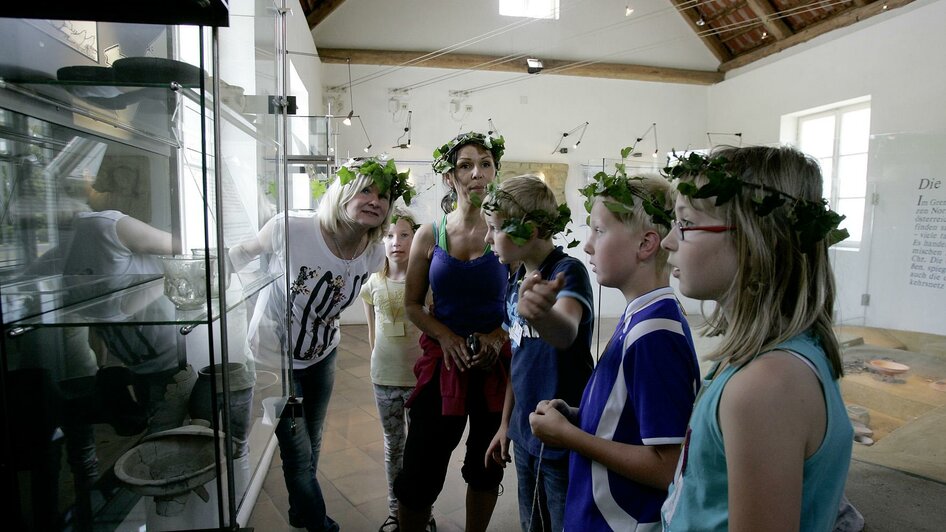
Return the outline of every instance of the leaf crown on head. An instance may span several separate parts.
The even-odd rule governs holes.
[[[450,155],[460,146],[471,144],[476,144],[481,146],[488,150],[492,155],[494,162],[498,166],[505,150],[505,142],[502,136],[494,137],[474,132],[468,132],[459,135],[442,146],[434,150],[432,167],[434,171],[439,174],[443,174],[450,171],[454,168],[454,164],[450,160]]]
[[[626,214],[633,213],[635,206],[639,203],[655,225],[661,225],[669,229],[672,221],[672,210],[666,209],[667,199],[660,193],[654,195],[641,186],[634,186],[634,182],[643,182],[646,178],[639,176],[628,176],[624,161],[634,147],[627,147],[621,150],[621,162],[615,164],[615,173],[609,174],[603,170],[594,175],[591,183],[578,190],[585,198],[584,205],[589,217],[597,197],[605,197],[604,204],[610,211],[616,214]]]
[[[346,185],[355,179],[359,174],[370,178],[380,194],[388,196],[392,205],[397,198],[402,198],[406,206],[410,205],[412,198],[416,195],[416,191],[409,181],[410,171],[398,172],[393,159],[383,160],[373,157],[353,159],[337,170],[336,174],[340,180],[341,185]]]
[[[839,229],[839,225],[846,217],[830,209],[825,198],[815,201],[800,198],[767,185],[744,179],[733,172],[727,159],[722,156],[711,157],[695,152],[678,156],[674,150],[672,164],[663,169],[664,175],[670,180],[691,176],[703,175],[707,182],[699,186],[691,181],[682,181],[677,184],[677,191],[684,196],[695,199],[715,198],[715,206],[721,206],[738,195],[751,194],[752,209],[759,216],[767,216],[775,210],[784,206],[788,209],[787,218],[802,243],[814,244],[823,240],[830,246],[849,237],[848,229]]]
[[[416,223],[411,216],[403,215],[404,216],[394,213],[391,217],[390,224],[393,226],[397,224],[399,220],[403,220],[407,222],[411,227],[412,231],[416,233],[416,231],[420,228],[420,224]]]
[[[487,185],[485,198],[474,197],[472,202],[486,213],[498,212],[503,215],[508,216],[501,205],[510,203],[526,214],[519,217],[507,217],[503,222],[501,230],[506,233],[515,244],[521,246],[529,241],[536,229],[540,238],[548,238],[564,232],[568,248],[573,248],[580,243],[568,237],[573,232],[567,226],[571,219],[571,211],[566,203],[559,204],[554,213],[541,209],[526,210],[517,200],[514,195],[500,189],[494,181]]]

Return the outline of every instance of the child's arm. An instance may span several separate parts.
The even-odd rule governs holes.
[[[784,352],[775,352],[761,356],[734,375],[725,387],[720,400],[718,417],[725,447],[729,485],[729,514],[730,530],[799,530],[804,461],[821,446],[826,425],[825,404],[818,379],[809,367],[792,355]]]
[[[489,460],[491,459],[505,469],[506,464],[512,461],[509,452],[509,444],[510,440],[507,435],[510,420],[515,401],[511,379],[507,383],[501,423],[499,428],[488,448],[486,454],[486,467],[489,467]]]
[[[519,290],[518,313],[538,332],[542,339],[557,349],[567,349],[575,341],[582,316],[583,307],[576,299],[569,297],[557,298],[565,283],[564,272],[559,272],[554,280],[544,281],[537,272],[524,278]]]
[[[563,402],[556,400],[551,402],[541,401],[534,413],[530,414],[530,425],[535,436],[547,444],[572,450],[636,482],[666,491],[672,479],[680,452],[680,444],[651,446],[626,444],[598,437],[588,433],[570,422],[561,411],[560,406]]]
[[[375,316],[374,305],[370,304],[366,301],[364,301],[365,312],[367,317],[368,337],[368,341],[370,349],[373,353],[375,342]]]

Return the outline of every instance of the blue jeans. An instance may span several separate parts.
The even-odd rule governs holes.
[[[339,525],[327,515],[323,495],[316,476],[326,414],[334,383],[337,350],[333,350],[325,359],[305,369],[292,370],[296,396],[302,398],[302,419],[291,417],[288,406],[277,426],[276,433],[279,442],[283,471],[289,497],[289,521],[292,526],[305,528],[314,532],[333,532],[339,530]]]
[[[517,445],[513,444],[515,464],[517,474],[520,523],[522,532],[562,531],[568,482],[568,457],[555,460],[544,458],[539,465],[539,457],[532,455]],[[539,500],[534,503],[537,473],[541,470],[538,486],[539,490]]]

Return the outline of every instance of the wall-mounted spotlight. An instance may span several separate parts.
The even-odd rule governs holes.
[[[489,118],[488,121],[488,136],[493,136],[495,132],[496,135],[501,135],[500,131],[498,129],[494,124],[491,118]]]
[[[543,68],[543,64],[541,60],[534,58],[527,58],[527,72],[530,74],[536,74],[540,72]]]
[[[628,4],[627,3],[625,10],[625,15],[626,17],[629,16],[634,13],[634,9]]]
[[[637,151],[636,149],[639,143],[645,138],[646,138],[647,134],[653,131],[655,142],[655,149],[652,155],[655,159],[659,154],[657,140],[656,123],[654,122],[646,131],[642,134],[636,138],[634,143],[631,148],[630,152],[632,157],[641,157],[642,153]]]
[[[364,124],[360,116],[357,117],[357,118],[362,128],[366,138],[367,144],[363,151],[368,154],[372,146],[372,144],[369,137]]]
[[[655,149],[652,155],[652,157],[657,158],[659,154],[659,149],[658,145],[657,132],[656,123],[653,123],[652,125],[654,136],[655,145]]]
[[[405,132],[397,139],[396,144],[393,148],[407,149],[411,148],[411,129],[412,111],[408,111],[407,121],[403,131]],[[406,143],[402,141],[406,135],[407,138]]]
[[[733,136],[738,138],[738,147],[742,147],[742,133],[740,132],[729,133],[721,132],[708,132],[706,133],[710,148],[714,147],[715,145],[712,138],[713,135],[720,136],[718,135]]]
[[[568,147],[561,147],[567,136],[572,135],[581,130],[577,140],[572,146],[572,149],[577,150],[590,123],[586,121],[567,132],[563,133],[552,153],[568,153]]]

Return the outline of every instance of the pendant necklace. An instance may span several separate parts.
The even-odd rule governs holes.
[[[338,258],[345,263],[345,277],[346,281],[350,277],[351,267],[353,262],[357,256],[359,249],[361,246],[361,239],[359,241],[351,257],[347,259],[342,256],[342,250],[334,233],[331,233],[330,235],[338,253]],[[365,239],[363,234],[362,239]]]

